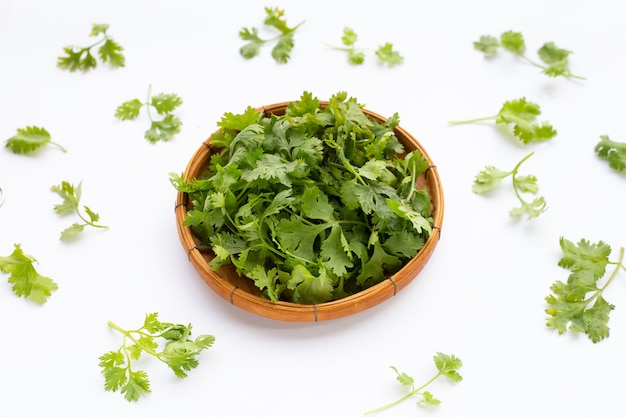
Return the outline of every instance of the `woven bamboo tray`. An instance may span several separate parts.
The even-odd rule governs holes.
[[[211,253],[201,252],[197,247],[199,242],[194,236],[191,228],[183,225],[188,207],[188,195],[178,191],[175,208],[176,223],[180,240],[189,260],[203,280],[222,298],[231,304],[253,313],[267,318],[291,322],[305,322],[335,319],[351,315],[373,307],[394,296],[408,285],[422,270],[430,258],[440,238],[444,209],[444,200],[442,187],[436,167],[424,148],[409,132],[398,126],[395,130],[395,134],[407,151],[419,150],[430,163],[430,168],[418,178],[416,186],[419,190],[426,185],[432,199],[432,215],[434,222],[432,233],[415,257],[406,263],[403,268],[383,281],[356,294],[337,300],[315,305],[307,305],[288,302],[273,302],[262,297],[259,290],[250,279],[238,275],[232,265],[223,266],[217,271],[213,271],[208,262],[215,256]],[[188,163],[184,173],[185,181],[199,177],[209,162],[212,152],[216,151],[209,137],[199,148]],[[282,115],[290,102],[282,102],[258,108],[257,111],[269,114]],[[373,120],[383,123],[387,118],[364,108],[364,113]],[[323,107],[328,102],[321,102]]]

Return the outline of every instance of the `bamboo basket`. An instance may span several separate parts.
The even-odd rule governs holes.
[[[395,135],[408,151],[419,150],[430,163],[429,169],[418,178],[416,188],[427,187],[432,199],[432,215],[434,222],[432,233],[418,253],[398,271],[383,281],[358,293],[338,300],[312,305],[308,305],[282,301],[274,302],[262,297],[260,291],[251,280],[244,276],[239,276],[232,265],[224,265],[217,271],[213,271],[209,263],[215,254],[197,249],[198,241],[193,234],[191,228],[183,225],[189,204],[187,193],[177,192],[175,215],[179,238],[190,262],[200,276],[212,290],[229,303],[250,312],[267,318],[290,322],[305,322],[329,320],[349,316],[373,307],[394,296],[408,285],[422,270],[430,258],[440,238],[444,209],[444,196],[437,168],[423,147],[409,132],[398,126],[395,130]],[[212,152],[216,151],[209,137],[198,149],[189,162],[184,172],[185,181],[199,177],[209,162]],[[258,108],[259,113],[283,115],[290,102],[282,102]],[[373,120],[383,123],[387,118],[363,108],[364,113]],[[321,102],[323,107],[328,102]]]

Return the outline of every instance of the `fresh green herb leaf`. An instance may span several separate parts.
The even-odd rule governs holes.
[[[434,397],[433,394],[425,389],[427,387],[437,379],[442,376],[447,378],[453,382],[459,382],[464,378],[457,372],[462,366],[462,360],[454,355],[450,355],[437,352],[433,359],[438,372],[430,379],[419,387],[415,387],[414,378],[399,370],[393,366],[389,367],[396,373],[396,378],[400,384],[411,389],[406,395],[395,401],[384,406],[365,412],[364,415],[368,415],[389,409],[399,404],[416,395],[421,396],[421,400],[416,404],[421,405],[438,406],[441,401]]]
[[[240,53],[244,58],[249,59],[258,55],[262,46],[269,43],[275,43],[272,49],[271,54],[274,60],[279,63],[287,63],[291,57],[291,53],[294,47],[294,40],[293,36],[296,31],[304,22],[302,22],[293,27],[288,26],[284,14],[284,9],[276,8],[265,7],[266,16],[264,24],[275,29],[280,33],[277,36],[267,39],[260,38],[258,28],[242,28],[239,33],[239,37],[246,42],[240,49]]]
[[[626,143],[622,143],[613,141],[606,135],[602,135],[599,142],[595,147],[595,151],[599,157],[609,162],[609,166],[614,170],[620,172],[626,172]]]
[[[498,187],[504,178],[511,176],[513,188],[516,196],[520,202],[521,206],[510,210],[509,213],[512,217],[520,217],[526,214],[528,220],[535,218],[547,210],[547,204],[544,197],[538,197],[530,201],[524,199],[522,193],[530,193],[534,194],[538,193],[537,177],[530,175],[519,175],[518,170],[523,163],[535,153],[531,152],[516,164],[514,168],[510,171],[504,171],[492,166],[487,166],[475,176],[472,191],[476,194],[485,194]]]
[[[99,46],[97,53],[103,63],[107,63],[114,68],[125,67],[125,58],[123,54],[123,48],[110,37],[106,34],[109,27],[109,24],[93,24],[90,36],[95,37],[102,35],[101,38],[91,45],[84,47],[67,46],[63,48],[65,55],[58,58],[57,63],[57,67],[73,72],[79,70],[85,72],[97,67],[97,61],[92,53],[92,48]]]
[[[524,38],[520,32],[506,31],[501,34],[500,39],[490,35],[483,35],[479,39],[473,43],[475,49],[483,53],[486,57],[491,58],[497,55],[498,50],[500,47],[511,52],[532,65],[541,69],[543,73],[551,77],[564,76],[562,77],[584,80],[586,78],[572,74],[569,68],[569,60],[570,51],[558,47],[552,42],[546,42],[538,49],[537,53],[542,63],[539,63],[529,58],[526,54],[526,46]]]
[[[44,304],[54,291],[58,289],[57,285],[51,278],[40,275],[36,270],[33,264],[37,262],[35,258],[29,255],[25,254],[19,244],[14,244],[14,250],[11,255],[4,257],[0,256],[0,271],[4,273],[10,274],[8,281],[12,286],[12,290],[17,296],[25,298],[38,304]]]
[[[564,256],[557,262],[560,267],[571,271],[566,283],[558,280],[550,288],[552,293],[545,298],[548,304],[546,325],[562,334],[569,331],[576,333],[585,333],[592,342],[597,343],[610,336],[608,324],[610,312],[614,309],[614,305],[607,302],[603,295],[605,290],[617,275],[619,271],[626,272],[626,265],[624,261],[624,247],[620,248],[617,261],[610,261],[611,247],[602,241],[594,244],[582,238],[577,244],[562,237],[559,242]],[[601,283],[609,266],[615,267],[610,276]]]
[[[63,202],[54,206],[55,212],[62,216],[68,215],[74,213],[78,215],[82,223],[75,223],[62,231],[60,239],[63,241],[69,241],[74,239],[83,231],[86,226],[103,229],[108,229],[108,226],[97,224],[100,219],[99,215],[86,206],[83,206],[84,214],[80,210],[80,201],[82,193],[82,181],[76,186],[66,181],[62,181],[61,184],[52,186],[51,190],[59,195],[63,200]]]
[[[191,324],[186,325],[163,322],[159,321],[157,313],[146,314],[143,325],[137,329],[127,330],[110,321],[107,326],[119,332],[124,336],[120,349],[109,351],[99,357],[101,372],[105,380],[104,386],[106,391],[115,392],[119,390],[127,401],[137,401],[142,396],[151,392],[148,376],[145,371],[133,369],[132,364],[144,354],[150,355],[168,366],[178,378],[187,378],[187,372],[199,365],[197,357],[202,351],[212,346],[215,340],[214,336],[203,334],[191,340]]]
[[[512,134],[525,144],[533,142],[540,142],[549,140],[556,136],[557,132],[548,121],[538,122],[536,120],[541,113],[539,104],[528,101],[523,97],[515,100],[506,101],[496,115],[459,121],[449,122],[452,125],[466,124],[494,120],[496,124],[503,124],[512,126]]]
[[[382,124],[367,117],[359,103],[344,92],[333,95],[325,106],[310,93],[304,92],[299,100],[289,104],[284,115],[263,115],[248,107],[242,115],[226,113],[218,124],[220,128],[212,137],[212,144],[221,147],[211,158],[202,177],[186,181],[179,174],[171,174],[171,183],[177,190],[188,194],[189,202],[185,224],[190,227],[203,247],[210,247],[215,256],[210,264],[215,270],[231,263],[241,275],[251,279],[269,300],[314,304],[341,298],[381,282],[400,268],[421,249],[432,231],[431,200],[427,188],[416,189],[417,180],[429,169],[429,163],[419,151],[406,152],[393,131],[399,122],[397,113]]]
[[[31,154],[48,144],[54,145],[64,152],[67,152],[65,148],[58,144],[51,141],[51,135],[44,127],[28,126],[22,129],[17,129],[17,134],[7,140],[5,146],[14,153],[19,154]]]
[[[342,39],[342,47],[327,45],[333,49],[347,52],[348,61],[352,64],[356,65],[360,65],[364,62],[368,49],[358,48],[356,47],[356,43],[358,36],[352,28],[344,27]],[[393,44],[389,43],[386,43],[378,47],[374,52],[380,63],[394,66],[402,63],[404,59],[399,52],[393,49]]]
[[[135,98],[127,101],[118,106],[115,112],[115,117],[121,120],[133,120],[138,118],[142,108],[146,107],[149,120],[151,124],[149,129],[145,131],[144,137],[151,143],[154,144],[160,141],[168,141],[181,131],[182,121],[173,113],[183,102],[181,98],[175,94],[160,93],[155,95],[151,95],[151,86],[149,86],[147,101],[143,102],[139,99]],[[150,110],[154,109],[158,115],[163,116],[161,120],[155,120]]]

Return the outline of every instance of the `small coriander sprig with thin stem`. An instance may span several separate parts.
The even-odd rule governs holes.
[[[373,51],[378,59],[380,63],[390,66],[394,66],[402,63],[404,59],[402,55],[397,51],[393,49],[393,44],[389,43],[386,43],[375,49],[356,48],[356,43],[358,36],[352,28],[344,27],[342,39],[343,47],[331,45],[326,45],[329,47],[336,50],[347,52],[348,61],[352,64],[359,65],[363,64],[367,51]]]
[[[82,182],[75,186],[67,181],[62,181],[61,184],[52,186],[51,190],[63,198],[63,202],[54,206],[55,212],[62,216],[74,213],[78,215],[83,223],[75,223],[61,232],[60,240],[65,241],[69,241],[74,239],[88,226],[101,229],[108,229],[108,226],[98,224],[100,216],[85,205],[83,207],[85,214],[80,211],[80,201],[82,194]]]
[[[457,372],[462,366],[462,360],[454,355],[450,355],[437,352],[433,359],[438,372],[429,380],[420,386],[415,386],[414,378],[403,372],[399,372],[395,366],[389,367],[397,374],[396,378],[404,387],[409,387],[410,391],[405,395],[397,400],[381,407],[364,412],[364,415],[369,415],[389,409],[403,402],[416,395],[422,396],[421,400],[416,403],[419,405],[424,405],[437,406],[442,402],[429,391],[424,390],[436,380],[443,376],[454,382],[459,382],[464,378]]]
[[[65,148],[59,144],[52,141],[50,133],[44,127],[28,126],[22,129],[17,128],[17,134],[8,139],[5,144],[6,148],[16,154],[27,155],[32,154],[43,147],[48,144],[55,146],[63,152],[68,152]]]
[[[547,204],[544,197],[540,196],[531,201],[525,200],[522,194],[527,193],[537,194],[538,190],[537,178],[533,175],[519,175],[518,171],[521,165],[535,153],[531,152],[518,162],[511,171],[504,171],[492,166],[487,166],[481,171],[476,176],[471,190],[476,194],[484,194],[489,192],[498,187],[504,178],[511,176],[514,191],[517,198],[521,203],[520,207],[514,208],[509,211],[510,216],[515,217],[520,217],[526,214],[528,220],[535,218],[547,210]]]
[[[162,92],[153,96],[149,85],[146,101],[142,101],[136,98],[127,101],[118,106],[115,112],[115,117],[123,121],[136,119],[139,115],[142,108],[146,107],[148,117],[151,123],[150,129],[146,130],[144,136],[150,143],[154,144],[160,141],[169,141],[180,131],[182,124],[181,119],[172,113],[184,102],[178,95],[172,93],[168,94]],[[153,108],[158,115],[162,116],[162,120],[156,120],[151,111]]]
[[[624,247],[620,248],[617,261],[608,260],[611,253],[611,247],[603,241],[592,243],[582,238],[577,244],[562,237],[559,242],[564,256],[558,261],[558,266],[571,271],[566,283],[560,280],[553,283],[550,288],[552,293],[545,298],[548,305],[545,311],[547,314],[546,325],[562,334],[568,331],[575,333],[585,333],[592,342],[596,343],[609,337],[609,314],[615,307],[604,298],[604,291],[613,281],[620,271],[626,273],[626,266],[624,258]],[[614,267],[613,271],[603,284],[599,282],[606,274],[606,269],[610,266]]]
[[[242,28],[239,33],[239,38],[248,42],[239,49],[240,53],[245,59],[250,59],[258,55],[262,46],[269,43],[276,42],[272,49],[271,54],[274,60],[279,63],[287,63],[291,57],[290,55],[294,45],[294,34],[301,25],[305,23],[304,21],[293,27],[288,26],[285,18],[283,9],[266,7],[265,9],[266,15],[264,22],[266,26],[272,27],[280,32],[277,36],[267,39],[263,39],[259,37],[259,33],[257,27],[249,28]]]
[[[103,63],[107,63],[114,68],[125,67],[125,56],[122,54],[123,48],[110,37],[107,33],[109,26],[108,24],[93,24],[90,36],[95,37],[102,35],[100,39],[89,46],[83,47],[66,46],[63,49],[66,55],[58,58],[57,63],[57,67],[73,72],[79,70],[85,72],[89,71],[97,66],[97,61],[90,51],[99,44],[98,54]]]
[[[546,42],[538,49],[537,53],[542,63],[534,61],[525,54],[526,50],[526,45],[523,36],[520,32],[511,31],[507,31],[502,33],[499,39],[490,35],[483,35],[479,39],[473,43],[475,49],[484,53],[486,57],[490,58],[497,55],[498,49],[501,47],[511,52],[533,66],[541,69],[543,73],[551,77],[561,76],[572,79],[585,80],[585,78],[571,73],[568,60],[571,51],[557,47],[553,42]]]
[[[101,355],[99,365],[105,381],[105,390],[114,392],[119,390],[127,401],[137,401],[141,396],[151,392],[148,376],[145,371],[133,369],[131,365],[140,358],[143,354],[147,354],[168,366],[178,378],[184,378],[188,376],[187,372],[199,365],[197,357],[202,351],[212,346],[215,340],[214,336],[205,334],[199,336],[192,340],[190,337],[192,328],[191,324],[186,325],[161,322],[158,318],[158,313],[146,314],[143,325],[137,329],[127,330],[108,320],[108,326],[124,336],[120,348]]]
[[[525,97],[522,98],[506,101],[497,114],[491,116],[475,118],[465,120],[448,122],[452,125],[468,124],[480,122],[494,120],[496,124],[503,124],[512,126],[512,130],[515,137],[525,144],[533,142],[541,142],[549,140],[556,136],[557,132],[549,122],[545,121],[540,123],[536,121],[537,117],[541,114],[540,106],[533,102],[527,101]]]

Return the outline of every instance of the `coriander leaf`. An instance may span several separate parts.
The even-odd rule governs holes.
[[[24,253],[20,244],[15,244],[13,252],[8,256],[0,256],[0,271],[10,275],[7,281],[11,284],[13,292],[19,297],[22,297],[38,304],[44,304],[51,295],[53,291],[57,290],[58,286],[51,278],[40,275],[36,270],[33,264],[37,262],[35,258]]]
[[[151,90],[151,86],[148,87],[148,99],[144,102],[136,98],[124,102],[118,106],[115,112],[115,117],[121,120],[134,120],[139,116],[141,109],[145,106],[147,110],[148,117],[150,121],[150,128],[145,131],[144,136],[150,143],[154,144],[161,141],[165,142],[171,140],[176,134],[180,133],[182,122],[180,118],[172,113],[176,109],[184,102],[178,95],[162,93],[152,95]],[[155,120],[151,113],[150,109],[154,109],[163,118],[159,120]]]
[[[562,268],[570,270],[570,274],[566,282],[558,280],[553,283],[550,288],[552,292],[545,299],[548,305],[545,311],[547,314],[546,325],[562,334],[568,331],[576,333],[585,333],[592,342],[597,343],[610,336],[608,322],[610,313],[615,307],[604,299],[604,292],[620,270],[626,271],[626,267],[624,263],[624,248],[620,248],[619,257],[616,262],[610,261],[609,256],[611,252],[611,247],[602,241],[593,244],[583,238],[576,244],[566,239],[561,236],[560,245],[564,255],[558,263]],[[601,285],[600,282],[604,277],[607,266],[614,266],[613,272]]]
[[[139,400],[143,395],[151,392],[148,376],[145,371],[132,369],[133,362],[139,359],[142,354],[147,354],[166,364],[178,378],[185,378],[189,370],[197,367],[199,363],[197,357],[202,351],[212,346],[215,339],[212,335],[200,335],[194,340],[190,339],[192,326],[159,321],[157,313],[146,314],[143,325],[137,329],[127,330],[110,321],[107,323],[110,328],[119,332],[124,336],[123,342],[119,348],[105,353],[99,357],[99,366],[105,381],[104,386],[105,390],[114,392],[119,391],[123,394],[125,399],[130,402]]]
[[[424,390],[437,379],[442,376],[447,378],[454,382],[461,382],[462,376],[457,372],[462,366],[462,360],[454,355],[450,355],[437,352],[433,359],[438,372],[430,379],[425,383],[418,387],[415,386],[414,379],[410,376],[403,372],[398,371],[396,367],[392,366],[390,367],[396,375],[396,379],[404,386],[409,387],[409,392],[398,400],[381,407],[365,412],[364,415],[368,415],[380,412],[389,409],[418,394],[422,399],[416,403],[434,406],[439,405],[441,401],[435,398],[431,392]]]
[[[521,205],[509,211],[510,217],[520,217],[526,214],[528,220],[535,218],[547,210],[547,204],[544,197],[538,197],[530,201],[526,200],[522,194],[527,193],[536,194],[539,190],[536,177],[532,175],[519,175],[519,167],[535,153],[531,152],[516,164],[514,168],[510,171],[505,171],[492,166],[487,166],[475,176],[472,191],[476,194],[485,194],[493,190],[499,186],[504,178],[511,176],[514,192]]]
[[[84,47],[79,47],[67,46],[63,48],[65,55],[57,58],[57,66],[62,69],[68,70],[72,72],[79,70],[85,72],[97,67],[97,61],[91,52],[91,49],[99,45],[98,54],[103,63],[107,63],[113,68],[125,67],[125,59],[122,46],[115,42],[107,33],[109,26],[108,24],[93,24],[90,36],[95,37],[102,35],[100,39],[91,45]]]
[[[618,172],[626,172],[626,143],[622,143],[613,141],[606,135],[601,135],[600,140],[594,149],[596,153],[600,158],[608,161],[610,168]]]
[[[556,136],[557,132],[550,123],[545,121],[537,123],[536,119],[541,113],[539,105],[533,102],[528,101],[523,96],[523,98],[506,101],[502,106],[496,115],[459,121],[453,121],[449,124],[454,125],[474,123],[491,120],[495,120],[496,124],[503,124],[512,126],[512,132],[522,143],[527,144],[534,142],[541,142],[549,140]]]
[[[17,134],[8,139],[5,144],[6,148],[17,154],[31,154],[48,144],[54,145],[64,152],[67,152],[65,148],[58,144],[51,141],[51,135],[45,128],[34,126],[28,126],[22,129],[17,128]]]
[[[61,184],[52,186],[50,189],[63,199],[62,203],[54,205],[54,209],[56,213],[62,216],[74,213],[79,217],[82,223],[75,223],[62,231],[60,238],[63,241],[69,241],[74,239],[83,231],[86,226],[102,229],[108,229],[108,226],[98,224],[100,217],[99,215],[86,206],[83,206],[86,216],[80,211],[80,201],[82,193],[82,181],[76,186],[66,181],[62,181]]]
[[[249,41],[240,48],[240,53],[244,58],[248,59],[252,58],[256,56],[260,53],[260,47],[266,42],[258,37],[258,29],[254,28],[248,29],[249,28],[244,28],[240,30],[239,35],[241,39]]]
[[[475,49],[484,53],[486,57],[492,57],[496,55],[499,47],[501,46],[499,41],[496,37],[489,35],[482,35],[478,41],[472,42]]]
[[[164,115],[168,114],[172,112],[182,104],[182,99],[178,95],[174,94],[169,94],[161,93],[152,96],[150,105],[156,110],[159,115]]]
[[[353,46],[356,42],[358,38],[358,36],[353,29],[348,27],[344,27],[343,32],[343,36],[341,37],[342,43],[346,46]]]
[[[375,54],[381,62],[390,66],[394,66],[402,63],[404,59],[399,52],[393,49],[393,45],[390,43],[386,43],[383,45],[379,46],[375,53]]]
[[[125,67],[125,58],[122,53],[123,49],[120,45],[111,39],[107,38],[102,46],[98,49],[98,53],[103,63],[109,63],[110,66],[114,68]]]
[[[332,298],[333,288],[332,280],[327,275],[325,269],[319,269],[319,276],[316,276],[302,265],[296,265],[293,269],[290,280],[287,285],[288,289],[293,290],[293,302],[304,304],[318,304],[328,301]]]
[[[520,32],[508,31],[502,33],[500,37],[500,42],[503,48],[517,55],[522,56],[524,55],[526,48],[525,42],[523,36]]]

